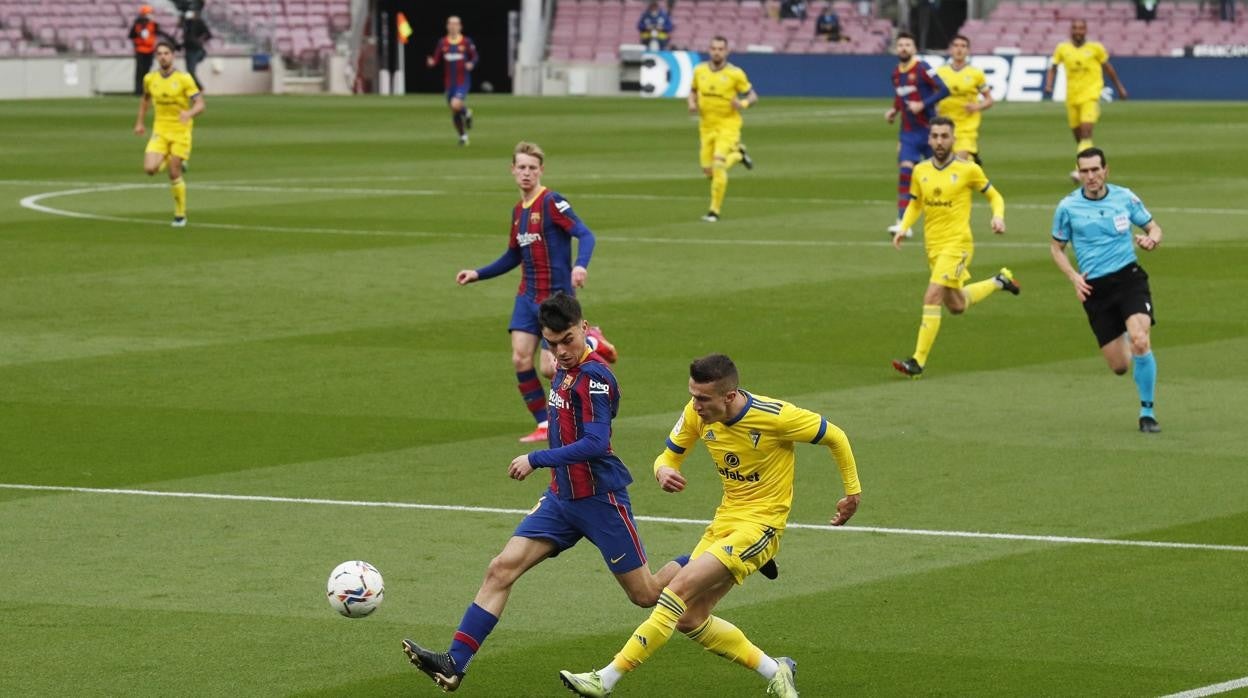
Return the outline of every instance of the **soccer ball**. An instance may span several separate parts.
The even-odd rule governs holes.
[[[359,618],[371,614],[382,603],[384,596],[384,583],[381,575],[377,569],[367,562],[355,560],[341,563],[330,573],[327,586],[327,598],[331,607],[340,614],[350,618]]]

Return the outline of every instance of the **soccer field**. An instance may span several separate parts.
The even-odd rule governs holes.
[[[1095,132],[1109,159],[1110,179],[1139,193],[1166,233],[1163,246],[1142,256],[1156,301],[1159,436],[1137,433],[1135,384],[1107,371],[1070,285],[1047,251],[1053,207],[1069,190],[1074,147],[1061,104],[1001,104],[986,114],[980,140],[986,170],[1007,201],[1007,235],[990,235],[986,202],[976,197],[976,280],[1009,265],[1022,284],[1022,295],[997,294],[944,325],[922,380],[904,380],[888,364],[912,350],[928,272],[919,238],[895,252],[883,230],[895,219],[895,133],[880,101],[762,99],[743,131],[757,169],[733,169],[721,223],[703,224],[709,189],[697,166],[697,129],[678,100],[477,98],[472,146],[460,149],[439,98],[212,98],[196,126],[187,229],[172,229],[168,179],[144,177],[132,99],[0,103],[0,555],[8,574],[0,695],[436,695],[399,649],[404,636],[441,648],[449,640],[489,561],[547,484],[544,472],[517,484],[505,472],[532,423],[517,393],[505,329],[519,274],[460,288],[454,272],[493,261],[503,250],[516,191],[507,168],[515,141],[536,140],[547,150],[545,185],[565,195],[599,239],[582,303],[620,350],[621,411],[612,442],[637,479],[630,492],[653,566],[692,549],[722,490],[703,448],[688,459],[689,488],[678,496],[658,491],[649,469],[686,399],[688,361],[716,350],[733,356],[746,388],[820,411],[850,435],[864,488],[862,508],[846,529],[826,528],[842,485],[826,449],[799,446],[796,500],[776,582],[752,577],[718,609],[767,653],[795,657],[803,696],[1157,696],[1248,677],[1248,454],[1243,443],[1248,345],[1248,120],[1240,103],[1112,103]],[[585,543],[525,575],[458,693],[465,696],[565,696],[556,672],[602,667],[647,613],[627,602],[592,546]],[[679,637],[616,688],[616,697],[763,695],[765,681]],[[323,594],[326,574],[344,559],[367,559],[385,574],[387,600],[372,617],[351,621],[330,611]]]

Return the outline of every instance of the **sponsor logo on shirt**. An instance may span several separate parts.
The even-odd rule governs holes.
[[[565,212],[571,208],[570,204],[565,200],[556,200],[555,205],[556,209],[561,212]]]
[[[526,233],[517,235],[517,244],[521,247],[526,247],[534,243],[542,241],[542,237],[540,233]]]
[[[608,383],[597,381],[591,378],[589,381],[589,394],[593,395],[596,394],[609,394],[610,386]]]
[[[568,401],[563,399],[559,392],[551,389],[548,400],[549,404],[554,406],[557,409],[567,409],[571,406]]]

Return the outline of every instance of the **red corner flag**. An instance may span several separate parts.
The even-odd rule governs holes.
[[[398,12],[396,16],[397,20],[397,30],[401,44],[406,45],[409,38],[413,33],[411,26],[403,12]]]

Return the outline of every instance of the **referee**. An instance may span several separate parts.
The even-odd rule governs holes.
[[[1154,395],[1157,367],[1150,343],[1150,330],[1155,321],[1147,274],[1138,263],[1134,246],[1146,251],[1156,250],[1162,239],[1162,229],[1132,190],[1107,183],[1108,168],[1104,152],[1092,146],[1077,154],[1077,173],[1082,186],[1064,198],[1057,207],[1052,228],[1051,255],[1056,265],[1071,281],[1088,317],[1089,323],[1110,369],[1117,375],[1126,374],[1130,361],[1140,400],[1139,431],[1157,434],[1161,430],[1154,412]],[[1065,251],[1067,244],[1074,244],[1078,270],[1073,267]],[[1144,231],[1132,236],[1132,225]]]

